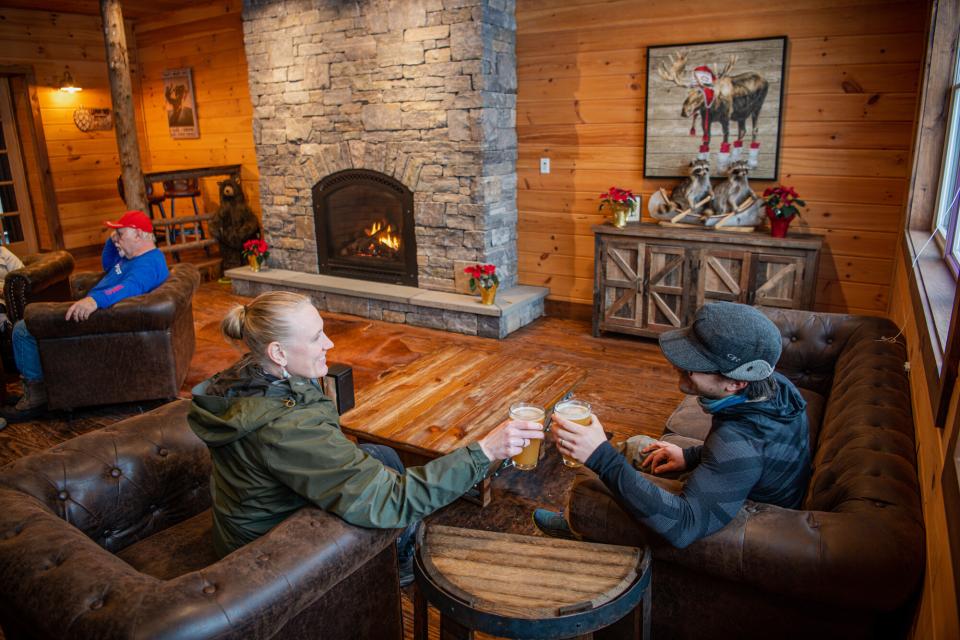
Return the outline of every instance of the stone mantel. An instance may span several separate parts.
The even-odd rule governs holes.
[[[482,305],[478,296],[432,291],[411,287],[272,268],[255,272],[244,266],[225,272],[232,281],[234,291],[242,295],[254,296],[267,291],[280,289],[294,291],[309,296],[318,309],[361,316],[373,319],[422,326],[484,337],[502,338],[541,316],[548,289],[542,287],[518,286],[498,291],[494,305]]]

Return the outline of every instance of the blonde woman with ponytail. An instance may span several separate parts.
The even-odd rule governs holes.
[[[522,421],[505,421],[483,439],[419,467],[404,469],[395,451],[382,445],[355,445],[340,431],[338,414],[332,401],[323,395],[319,380],[327,373],[326,354],[334,345],[325,332],[322,318],[306,296],[278,291],[262,294],[248,304],[235,306],[220,324],[224,336],[250,350],[237,363],[196,387],[189,419],[192,430],[209,446],[213,462],[211,486],[214,509],[214,546],[220,557],[259,537],[304,505],[314,504],[355,525],[373,528],[409,528],[399,542],[401,562],[412,560],[412,526],[431,512],[453,501],[486,475],[490,462],[519,454],[526,440],[544,438],[541,425]]]

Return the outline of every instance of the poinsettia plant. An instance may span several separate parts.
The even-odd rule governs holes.
[[[799,198],[797,193],[792,186],[777,185],[779,186],[766,188],[763,193],[763,199],[768,211],[769,216],[779,218],[790,218],[801,213],[799,207],[806,207],[805,202]]]
[[[616,206],[626,206],[632,209],[639,198],[630,190],[611,186],[607,192],[600,194],[601,202],[598,210],[602,210],[606,206],[612,209]]]
[[[269,257],[269,249],[267,243],[261,239],[252,239],[245,242],[243,246],[242,255],[247,258],[253,256],[261,263]]]
[[[494,264],[476,265],[465,267],[464,272],[470,276],[469,284],[471,291],[475,291],[478,287],[484,289],[489,289],[495,286],[499,285],[499,279],[496,273],[496,268]]]

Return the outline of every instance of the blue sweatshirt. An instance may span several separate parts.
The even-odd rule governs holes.
[[[780,374],[774,373],[779,387],[775,397],[757,402],[719,403],[703,406],[704,410],[713,415],[711,430],[703,444],[683,450],[689,476],[680,495],[674,495],[651,482],[607,442],[600,445],[586,462],[612,492],[617,502],[634,518],[662,536],[675,547],[683,548],[695,541],[717,531],[730,522],[747,499],[789,508],[799,508],[810,477],[810,455],[805,401],[792,383]]]
[[[107,308],[124,299],[150,292],[165,281],[169,275],[165,257],[159,249],[154,248],[135,258],[129,259],[121,256],[114,243],[108,239],[102,253],[102,265],[106,274],[87,294],[97,302],[98,308]]]

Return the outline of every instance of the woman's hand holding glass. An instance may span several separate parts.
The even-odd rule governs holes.
[[[544,439],[543,426],[535,422],[515,420],[506,420],[477,442],[490,461],[507,459],[520,454],[524,447],[529,444],[530,439]]]
[[[561,453],[580,462],[584,463],[601,444],[607,441],[607,437],[602,425],[595,414],[591,414],[591,421],[589,425],[581,425],[566,419],[554,412],[552,417],[551,436]]]

